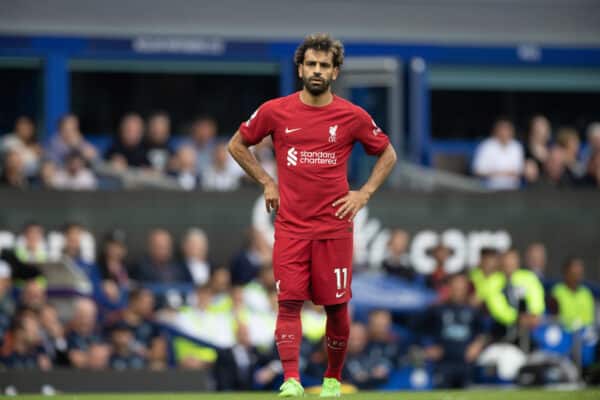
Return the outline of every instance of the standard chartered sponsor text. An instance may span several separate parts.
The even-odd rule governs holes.
[[[300,151],[300,164],[322,164],[335,165],[337,162],[336,152],[304,151]]]

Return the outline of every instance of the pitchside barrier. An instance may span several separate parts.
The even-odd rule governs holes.
[[[157,372],[144,370],[106,371],[81,371],[70,369],[42,371],[0,371],[0,387],[5,395],[24,393],[41,393],[47,395],[60,393],[115,392],[121,393],[130,392],[192,392],[214,390],[214,382],[210,371],[169,370]]]

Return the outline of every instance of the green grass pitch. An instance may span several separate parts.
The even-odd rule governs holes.
[[[520,390],[496,389],[491,390],[445,391],[436,391],[416,393],[412,392],[361,392],[354,394],[343,395],[342,398],[357,400],[468,400],[594,400],[600,400],[600,390],[559,391],[541,390]],[[263,400],[278,399],[276,393],[268,392],[240,393],[198,393],[176,394],[131,394],[127,393],[117,394],[81,394],[57,395],[52,397],[36,395],[23,395],[12,398],[32,400],[152,400]],[[318,398],[318,395],[307,395],[306,398]]]

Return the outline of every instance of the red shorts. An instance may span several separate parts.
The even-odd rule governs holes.
[[[279,237],[275,239],[273,254],[273,265],[279,300],[312,300],[314,304],[323,305],[328,305],[344,303],[349,301],[351,297],[353,238],[314,240]]]

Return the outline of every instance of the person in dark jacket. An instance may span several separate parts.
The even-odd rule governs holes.
[[[113,143],[106,153],[105,158],[114,167],[121,170],[131,167],[146,167],[150,166],[146,151],[143,144],[143,138],[144,124],[142,119],[137,113],[129,113],[124,116],[121,121],[119,135],[117,141]]]
[[[443,303],[434,307],[429,311],[425,330],[431,341],[430,345],[426,347],[425,352],[427,358],[436,362],[434,373],[434,386],[441,388],[461,388],[466,386],[470,383],[472,366],[479,355],[485,343],[485,339],[483,335],[482,320],[478,310],[469,304],[469,281],[465,274],[455,274],[449,278],[449,298]]]

